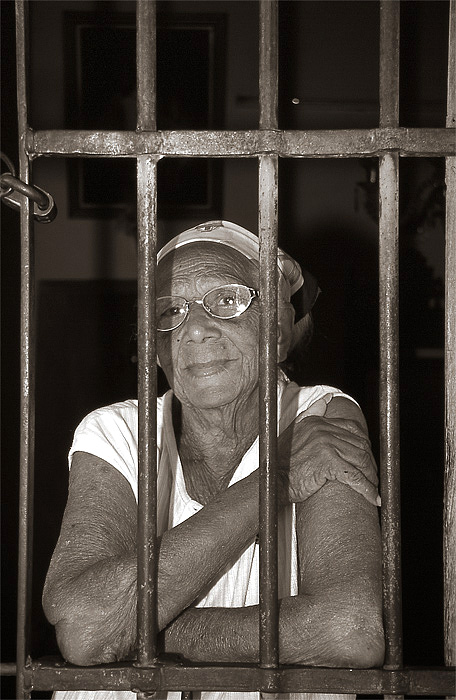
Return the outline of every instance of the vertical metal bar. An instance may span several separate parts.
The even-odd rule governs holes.
[[[381,156],[379,164],[379,207],[380,327],[380,465],[382,504],[383,592],[386,644],[385,657],[385,668],[395,669],[402,666],[402,593],[401,560],[400,493],[399,367],[398,337],[399,327],[398,307],[399,289],[399,238],[398,215],[399,162],[397,152]],[[399,0],[380,0],[380,70],[379,79],[380,101],[380,127],[395,127],[399,125],[399,64],[400,8]],[[385,698],[393,697],[385,694]]]
[[[398,126],[399,122],[399,48],[400,26],[400,0],[381,0],[380,7],[380,67],[379,82],[380,104],[380,127]]]
[[[136,46],[137,56],[137,130],[156,130],[156,0],[138,0],[137,5]]]
[[[158,552],[156,532],[157,508],[156,476],[157,472],[156,421],[156,398],[157,392],[155,298],[155,282],[157,231],[157,159],[151,156],[139,156],[137,160],[138,274],[138,438],[139,442],[138,531],[138,662],[139,666],[153,666],[156,656],[157,618],[157,582]],[[156,7],[155,0],[137,0],[137,88],[138,130],[156,130]]]
[[[444,639],[445,661],[446,665],[456,665],[456,273],[456,157],[446,158],[446,262],[445,305],[445,448],[443,558],[444,556]],[[456,126],[456,0],[451,0],[450,6],[448,72],[447,115],[446,126],[450,128]]]
[[[33,532],[34,443],[35,431],[35,331],[34,257],[33,234],[30,200],[24,197],[24,204],[21,208],[20,219],[21,237],[21,419],[19,507],[18,597],[17,620],[17,681],[16,690],[17,698],[30,698],[30,692],[25,688],[24,670],[28,657],[30,640],[32,566]],[[17,0],[16,5],[16,40],[18,123],[20,176],[23,181],[30,183],[29,160],[23,147],[27,126],[27,72],[28,44],[27,8],[23,0]]]
[[[277,487],[276,476],[277,454],[277,253],[278,227],[278,156],[261,156],[259,160],[259,225],[260,247],[260,337],[262,341],[259,348],[260,373],[259,382],[260,474],[259,524],[260,528],[260,589],[259,593],[260,627],[260,665],[264,667],[276,667],[279,659],[278,628],[277,524]],[[260,102],[259,129],[278,129],[278,3],[274,0],[260,0],[259,90]]]
[[[260,198],[259,215],[260,257],[260,305],[261,311],[259,336],[261,340],[259,351],[260,372],[259,389],[260,451],[260,498],[259,502],[260,526],[260,664],[268,668],[278,665],[278,588],[277,565],[277,491],[276,476],[277,454],[277,305],[277,262],[278,160],[277,156],[261,156],[259,162],[259,194]]]
[[[260,19],[259,72],[259,93],[260,99],[259,103],[260,111],[259,125],[260,129],[278,129],[278,4],[277,0],[260,0]]]
[[[157,570],[158,552],[156,532],[157,494],[156,486],[157,462],[156,419],[156,396],[157,392],[155,298],[156,236],[157,225],[156,186],[156,159],[151,156],[139,156],[137,166],[138,247],[138,455],[139,474],[138,481],[138,665],[143,666],[153,665],[156,655],[157,611]]]
[[[391,153],[380,157],[380,231],[379,250],[380,272],[380,384],[381,472],[383,562],[383,588],[386,642],[385,667],[393,669],[402,666],[402,618],[401,573],[400,498],[399,423],[398,318],[398,283],[399,275],[398,252],[398,153]]]

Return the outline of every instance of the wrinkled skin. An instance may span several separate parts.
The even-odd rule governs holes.
[[[178,525],[164,532],[159,541],[158,572],[158,625],[163,631],[165,649],[196,662],[258,662],[258,605],[241,608],[196,608],[192,604],[254,540],[258,530],[258,470],[228,488],[230,477],[258,433],[258,303],[255,299],[247,311],[235,320],[212,319],[199,305],[192,305],[186,322],[174,331],[158,334],[158,357],[176,397],[173,420],[188,493],[205,507]],[[278,440],[280,504],[296,503],[296,528],[299,562],[299,594],[280,600],[279,633],[280,662],[331,666],[366,667],[380,665],[384,655],[381,601],[381,552],[376,504],[376,475],[363,414],[352,401],[338,397],[319,401],[283,431]],[[136,639],[137,509],[131,487],[119,471],[99,457],[85,452],[75,453],[71,470],[69,495],[59,539],[50,566],[43,596],[44,609],[50,622],[56,626],[58,644],[65,658],[81,666],[110,662],[134,656]],[[233,250],[214,244],[192,244],[165,257],[158,267],[157,295],[177,294],[193,301],[218,285],[234,282],[258,288],[258,267]],[[279,313],[278,357],[287,352],[293,318],[287,306]]]
[[[245,313],[235,319],[219,319],[211,317],[200,305],[191,305],[187,320],[174,331],[158,333],[158,354],[160,363],[176,396],[184,406],[198,410],[223,407],[233,403],[235,411],[250,400],[258,382],[258,333],[259,311],[258,302],[254,300]],[[157,296],[174,295],[182,296],[189,300],[200,299],[208,291],[224,284],[237,283],[253,286],[258,285],[258,274],[253,265],[241,255],[217,245],[201,245],[195,244],[178,250],[164,258],[159,267],[157,291]]]

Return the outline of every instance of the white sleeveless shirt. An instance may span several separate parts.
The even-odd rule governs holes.
[[[129,400],[93,411],[78,425],[69,454],[70,468],[73,453],[83,451],[99,457],[111,464],[125,476],[137,500],[138,482],[138,406],[137,400]],[[172,424],[172,391],[157,399],[157,497],[158,503],[157,530],[159,535],[187,519],[204,506],[188,496]],[[259,546],[254,542],[246,549],[233,566],[229,567],[209,591],[195,603],[200,607],[241,607],[259,604]],[[299,415],[323,415],[330,400],[338,395],[353,400],[335,388],[326,386],[301,387],[288,381],[281,372],[278,384],[278,435]],[[295,507],[291,505],[280,511],[278,526],[278,552],[279,598],[298,594],[298,564]],[[136,700],[136,694],[129,691],[56,691],[54,700]],[[242,479],[259,467],[259,444],[258,437],[244,455],[231,480],[230,485]],[[282,700],[352,700],[357,696],[305,693],[281,693],[270,697]],[[201,692],[201,700],[257,700],[261,695],[257,692],[214,692]],[[180,700],[181,692],[171,691],[156,695],[161,700]]]

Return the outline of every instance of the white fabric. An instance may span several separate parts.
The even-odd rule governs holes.
[[[95,455],[110,463],[124,475],[137,498],[138,450],[137,437],[137,400],[130,400],[96,410],[87,416],[77,428],[69,455],[70,467],[72,455],[77,451],[84,451]],[[184,478],[173,431],[171,410],[172,392],[168,392],[158,400],[157,412],[158,490],[158,534],[182,522],[199,510],[203,506],[191,499],[186,491]],[[239,607],[257,604],[259,586],[258,545],[253,543],[196,604],[201,607]],[[335,395],[351,398],[334,388],[322,385],[302,388],[280,377],[278,389],[278,433],[285,429],[298,415],[324,415],[328,403]],[[279,514],[279,597],[296,595],[298,591],[298,565],[294,506],[289,506]],[[54,696],[55,700],[135,700],[135,694],[128,691],[57,691]],[[231,480],[230,485],[245,477],[259,466],[258,438],[245,454]],[[281,700],[349,700],[356,696],[300,693],[283,693],[275,696]],[[260,693],[202,692],[201,700],[258,700]],[[180,700],[182,693],[170,691],[159,695],[160,700]]]
[[[157,263],[171,251],[189,243],[202,241],[219,243],[235,249],[251,260],[259,261],[260,245],[259,237],[246,229],[232,222],[218,220],[205,222],[183,232],[176,236],[161,248],[157,254]],[[277,260],[278,268],[282,274],[287,289],[285,301],[289,301],[291,297],[304,283],[301,267],[293,258],[278,247],[277,254]]]

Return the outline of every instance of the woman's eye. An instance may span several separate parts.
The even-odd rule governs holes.
[[[221,306],[231,306],[235,304],[236,303],[236,299],[234,295],[225,295],[218,300],[218,305]]]
[[[171,306],[173,307],[169,307],[160,313],[161,317],[167,318],[172,317],[178,315],[182,313],[182,308],[178,306]]]
[[[179,315],[182,311],[181,307],[175,306],[174,307],[170,307],[167,312],[169,316],[172,316]]]

